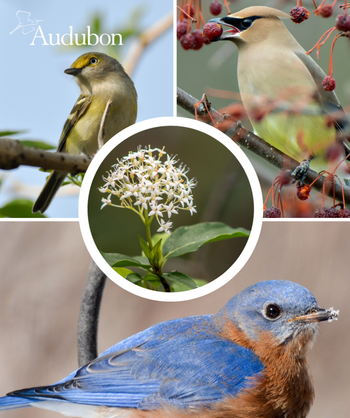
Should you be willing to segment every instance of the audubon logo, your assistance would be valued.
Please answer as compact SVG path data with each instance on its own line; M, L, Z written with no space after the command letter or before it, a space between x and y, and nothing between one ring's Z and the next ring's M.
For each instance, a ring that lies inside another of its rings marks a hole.
M45 34L43 30L39 24L37 24L43 20L29 20L30 12L22 11L18 10L16 14L19 22L17 26L10 32L11 36L17 29L22 29L22 33L26 35L35 31L34 36L30 45L33 46L39 45L50 46L74 46L94 46L99 44L103 46L112 45L123 45L122 40L122 35L118 33L111 33L113 34L104 33L99 35L92 33L89 25L87 29L86 33L74 33L73 26L69 26L69 32L62 34L53 34L49 33Z

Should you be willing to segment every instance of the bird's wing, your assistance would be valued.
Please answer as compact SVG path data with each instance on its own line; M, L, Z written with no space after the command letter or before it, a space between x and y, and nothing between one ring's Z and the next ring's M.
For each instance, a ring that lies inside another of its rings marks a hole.
M308 70L313 78L316 84L322 106L326 113L332 113L336 114L336 119L334 122L335 127L339 130L343 132L345 136L350 135L350 124L348 119L334 91L326 91L323 89L322 82L326 75L323 71L312 58L303 51L298 51L294 54L301 60Z
M91 102L91 98L86 96L80 95L76 102L67 119L64 125L62 133L59 142L58 146L57 151L63 151L66 141L70 133L75 125L83 114L85 113Z
M118 344L94 361L78 370L72 377L52 386L27 389L13 392L9 395L40 401L57 400L89 405L102 405L111 407L128 408L155 409L161 405L171 405L181 408L209 405L219 401L228 396L234 396L243 389L249 387L253 384L251 379L263 371L263 365L253 352L216 335L215 327L211 316L204 316L172 321L157 325Z

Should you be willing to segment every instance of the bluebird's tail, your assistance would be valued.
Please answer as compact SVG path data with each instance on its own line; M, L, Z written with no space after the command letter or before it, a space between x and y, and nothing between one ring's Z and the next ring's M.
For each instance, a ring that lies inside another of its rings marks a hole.
M36 401L31 401L25 398L13 396L6 396L0 398L0 411L23 408L32 406L30 404Z

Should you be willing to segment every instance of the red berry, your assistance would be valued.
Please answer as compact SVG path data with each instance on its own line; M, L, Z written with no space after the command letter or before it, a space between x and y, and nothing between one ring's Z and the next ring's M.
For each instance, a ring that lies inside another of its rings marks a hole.
M314 214L314 218L326 218L327 216L326 217L326 213L328 210L324 207L320 208L316 209L316 210Z
M340 209L339 212L339 216L337 217L342 218L350 218L350 210L345 208L346 209Z
M271 207L269 208L268 208L264 211L263 216L265 218L281 218L281 212L279 208L275 207Z
M350 15L345 14L341 14L336 16L336 26L338 30L348 32L346 31L350 31Z
M318 13L319 14L323 17L326 18L331 16L333 12L333 6L328 4L321 6Z
M192 49L196 46L196 41L194 37L191 33L190 33L183 35L180 39L180 43L183 49L187 50Z
M222 4L217 1L213 1L210 5L210 13L215 16L219 15L222 11Z
M333 208L328 209L324 207L322 208L320 208L315 211L314 216L316 218L339 218L339 211L338 209L333 207Z
M196 50L199 50L203 45L206 39L205 38L203 34L202 30L198 29L194 31L193 30L192 34L195 39L196 43L195 47L192 49Z
M310 15L309 11L306 8L302 7L294 7L290 12L291 19L293 22L298 24L308 19Z
M178 21L177 24L177 39L179 39L184 35L187 33L188 26L188 22L185 18L183 21Z
M206 23L203 29L203 33L205 37L211 41L215 39L220 37L223 32L222 26L217 23L213 22L208 22L210 23Z
M298 187L297 192L297 197L301 200L306 200L310 198L310 192L311 188L309 185L305 185L301 187Z
M195 10L192 4L191 7L189 4L185 4L183 8L184 12L185 12L192 17L193 17L195 13ZM186 16L183 12L182 14L186 17Z
M336 86L336 82L334 78L330 76L326 76L323 80L322 85L324 90L327 91L332 91L334 90Z

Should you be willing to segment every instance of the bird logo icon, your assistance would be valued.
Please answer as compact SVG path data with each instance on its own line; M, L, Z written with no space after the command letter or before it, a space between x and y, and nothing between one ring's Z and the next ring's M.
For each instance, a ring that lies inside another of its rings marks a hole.
M18 25L10 32L11 36L17 30L22 28L22 34L26 35L30 33L35 30L35 26L39 24L37 23L43 21L41 20L33 20L29 19L29 18L31 14L30 12L18 10L16 14L17 17L19 21Z

